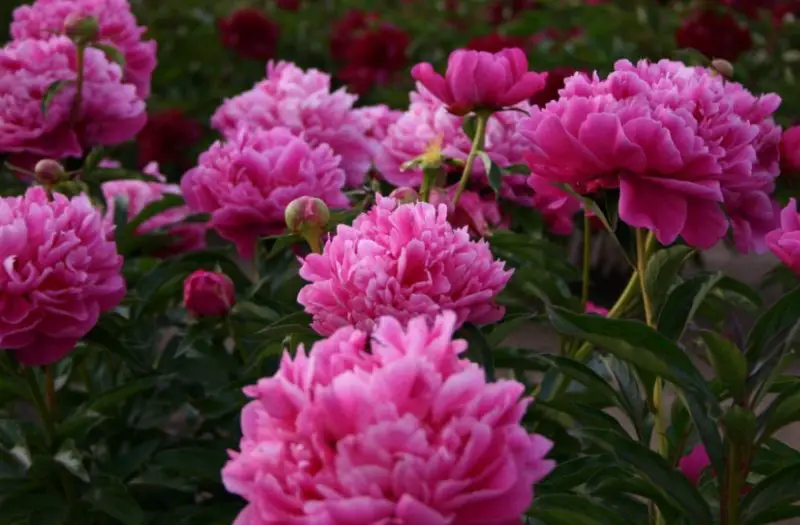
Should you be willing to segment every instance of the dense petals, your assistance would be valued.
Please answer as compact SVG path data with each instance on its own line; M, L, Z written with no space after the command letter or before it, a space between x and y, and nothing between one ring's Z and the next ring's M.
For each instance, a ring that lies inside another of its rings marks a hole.
M787 206L780 212L780 227L766 235L766 242L773 253L780 258L782 262L796 273L800 275L800 214L798 214L795 199L791 199Z

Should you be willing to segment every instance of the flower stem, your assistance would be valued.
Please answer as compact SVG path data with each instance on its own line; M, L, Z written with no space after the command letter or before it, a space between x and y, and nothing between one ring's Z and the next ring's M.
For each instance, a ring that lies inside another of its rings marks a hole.
M84 61L86 45L80 43L76 45L76 51L77 55L76 60L76 68L77 72L76 85L76 92L70 112L70 122L74 124L77 120L82 102L82 96L84 81Z
M589 296L590 284L591 247L591 227L590 218L585 209L584 211L583 230L583 245L582 292L581 298L583 310L585 311Z
M646 230L640 228L635 231L636 240L637 260L637 271L640 282L640 286L645 314L645 319L648 326L653 326L653 318L652 303L645 287L645 274L648 256L651 233L647 235Z
M420 199L424 202L429 202L430 192L437 174L437 170L427 168L423 168L423 174L422 181L420 189Z
M721 513L721 525L740 525L739 501L741 493L741 460L739 448L736 443L729 443L727 447L728 451L726 465L726 476L723 482L722 490Z
M46 404L50 417L55 420L57 412L57 403L55 393L55 383L52 364L44 367L45 377Z
M471 149L466 160L463 172L455 195L453 201L453 206L456 206L470 179L473 165L475 159L483 147L487 123L491 113L489 112L480 111L476 113L476 130L473 139Z

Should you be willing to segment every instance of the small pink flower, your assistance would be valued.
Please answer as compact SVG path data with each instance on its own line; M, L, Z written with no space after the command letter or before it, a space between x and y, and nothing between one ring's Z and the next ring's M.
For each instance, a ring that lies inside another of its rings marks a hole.
M596 305L588 300L585 306L585 311L586 313L599 315L604 317L608 315L609 311L608 309L601 306Z
M227 275L217 272L202 270L196 270L185 279L183 289L183 299L185 307L195 317L219 316L227 314L235 302L235 292L233 283Z
M710 459L705 448L702 444L698 444L691 450L689 454L680 459L678 465L679 470L687 477L692 484L697 485L699 482L704 470L710 466Z
M527 59L522 49L513 48L494 53L466 50L455 50L449 56L447 69L444 77L436 73L430 63L420 63L412 68L412 76L420 82L454 114L463 115L476 110L489 110L494 111L517 104L530 98L545 85L546 74L529 72Z
M780 212L780 227L777 229L767 234L766 239L767 244L772 252L781 259L782 262L796 273L800 275L800 214L797 213L796 201L793 197L784 209Z
M455 230L447 220L447 206L424 203L397 204L396 200L378 195L376 206L356 219L352 226L339 225L336 233L326 244L322 254L311 254L302 261L300 276L311 282L300 291L298 300L313 317L312 327L321 335L329 335L342 326L351 325L366 331L371 330L379 317L390 314L402 321L421 315L432 318L445 309L455 311L459 325L468 322L483 324L492 323L502 318L505 309L495 303L494 298L504 288L513 272L504 269L504 263L494 259L485 241L472 242L465 228Z
M43 187L29 188L23 196L0 198L0 259L3 263L0 275L1 302L0 313L0 348L13 351L21 363L31 366L50 364L63 358L96 324L101 313L117 308L126 293L125 281L121 274L123 261L113 240L113 226L104 220L85 195L70 199L56 192L51 199Z
M524 397L524 386L508 379L488 384L480 367L460 357L468 345L462 340L453 340L457 316L446 312L433 320L415 318L404 328L396 318L381 318L371 340L366 333L347 326L314 345L308 355L301 346L293 358L286 352L276 374L244 389L252 401L241 411L242 442L221 472L226 489L248 501L235 523L239 525L297 524L364 525L399 523L419 525L509 525L518 523L533 500L534 486L554 468L554 461L545 458L553 444L544 437L528 433L521 423L531 399Z
M345 208L350 204L342 189L345 177L338 158L327 145L311 146L285 128L275 128L271 130L241 130L237 136L226 142L217 142L199 158L199 165L186 173L181 180L181 190L188 205L193 211L211 213L210 227L216 229L220 236L235 243L242 257L251 257L258 237L279 234L285 230L285 208L294 198L306 196L319 198L332 208Z

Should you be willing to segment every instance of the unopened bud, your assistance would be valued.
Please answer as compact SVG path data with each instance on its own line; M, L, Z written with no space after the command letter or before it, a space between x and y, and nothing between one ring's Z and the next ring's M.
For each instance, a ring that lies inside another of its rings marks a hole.
M408 187L399 187L391 192L390 197L395 199L399 204L403 204L415 202L419 200L419 195L415 189Z
M73 41L84 44L96 41L99 34L99 25L97 19L92 16L84 16L77 13L72 13L66 17L64 24L64 31Z
M57 161L50 159L44 159L37 162L34 168L34 174L36 179L40 184L49 185L55 184L64 178L65 174L65 171L62 165Z
M196 317L221 316L227 314L235 302L235 293L234 284L228 276L222 273L203 270L197 270L184 280L183 296L185 308Z
M328 224L330 217L329 209L321 199L312 197L304 196L296 199L289 203L285 211L285 218L287 227L291 232L302 234L307 231L314 230L321 230Z
M714 59L711 63L711 67L713 71L715 71L722 76L729 79L733 77L734 73L734 67L729 61L722 59Z

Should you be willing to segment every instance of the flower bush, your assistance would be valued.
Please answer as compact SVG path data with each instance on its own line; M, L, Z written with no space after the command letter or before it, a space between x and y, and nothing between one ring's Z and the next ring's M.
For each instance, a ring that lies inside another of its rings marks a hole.
M11 525L760 525L800 518L798 331L800 325L797 96L800 4L792 0L707 2L639 0L466 0L389 2L288 0L244 3L105 0L32 0L0 6L8 40L0 49L0 435L0 522Z

